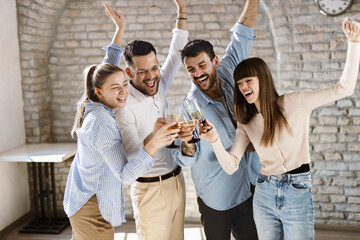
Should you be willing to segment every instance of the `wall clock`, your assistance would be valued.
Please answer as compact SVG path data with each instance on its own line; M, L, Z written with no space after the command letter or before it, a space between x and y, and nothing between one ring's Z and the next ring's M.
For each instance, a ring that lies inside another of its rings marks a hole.
M325 15L331 16L335 16L339 15L343 13L348 9L349 9L353 1L354 0L315 0L319 8L321 13Z

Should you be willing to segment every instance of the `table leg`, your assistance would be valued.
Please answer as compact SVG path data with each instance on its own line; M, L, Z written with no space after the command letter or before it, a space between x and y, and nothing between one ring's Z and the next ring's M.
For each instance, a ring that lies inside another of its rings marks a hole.
M39 193L40 207L41 213L41 217L42 219L45 218L45 205L43 195L44 191L43 182L43 174L42 163L37 163L38 171L38 175Z
M56 207L56 198L54 166L54 163L50 163L50 175L49 172L49 163L44 163L44 170L42 163L32 163L33 171L34 202L35 212L35 217L34 221L22 228L19 232L22 233L34 233L55 234L59 233L69 225L69 221L68 218L63 219L57 218ZM41 216L40 216L38 203L40 202Z
M49 174L49 165L48 163L44 163L44 167L45 183L45 193L44 195L47 201L46 208L47 215L46 217L48 221L49 225L51 225L52 218L53 214L51 211L52 211L51 206L51 202L52 204L50 192L51 191L50 186L51 188L50 183L51 185Z
M36 163L33 162L32 165L33 184L33 200L35 208L35 219L38 220L39 218L39 214L38 197L37 176L36 171L37 171L36 167Z
M50 163L50 167L51 181L52 196L53 204L53 215L56 220L57 217L57 206L56 195L55 178L54 163Z

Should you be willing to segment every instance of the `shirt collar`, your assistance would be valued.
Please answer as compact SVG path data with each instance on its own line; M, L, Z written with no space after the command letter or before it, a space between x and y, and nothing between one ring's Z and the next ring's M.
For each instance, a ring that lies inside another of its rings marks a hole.
M189 95L190 96L194 96L202 107L204 107L208 104L210 103L214 103L215 100L214 100L209 97L203 92L198 88L196 86L193 82L192 85ZM224 81L222 78L218 76L218 77L220 84L221 91L224 93Z
M105 110L105 112L109 114L111 116L115 118L115 111L107 108L105 105L99 102L94 102L89 101L85 102L85 111L84 116L88 114L90 112L94 110L99 109Z
M157 95L157 93L153 96L148 96L144 94L137 89L131 84L129 84L129 90L131 95L139 102L145 102L143 101L151 99Z

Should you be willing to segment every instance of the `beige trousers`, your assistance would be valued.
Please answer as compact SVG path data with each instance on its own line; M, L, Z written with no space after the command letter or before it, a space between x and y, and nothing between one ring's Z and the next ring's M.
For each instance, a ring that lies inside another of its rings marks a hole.
M185 204L186 196L184 178L182 172L178 175L162 181L150 183L143 183L135 181L131 187L131 195L138 238L140 240L184 240L184 226Z
M109 223L102 217L100 212L96 195L90 198L78 212L70 218L70 221L72 229L72 240L114 240L114 230L113 226Z

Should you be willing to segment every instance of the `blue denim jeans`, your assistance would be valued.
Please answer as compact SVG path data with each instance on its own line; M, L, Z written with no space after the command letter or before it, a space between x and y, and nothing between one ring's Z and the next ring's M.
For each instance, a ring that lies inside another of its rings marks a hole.
M257 180L253 202L254 219L256 224L259 240L282 240L285 234L286 240L314 240L314 208L312 198L312 193L311 172L296 174L286 174L266 176L260 173Z

